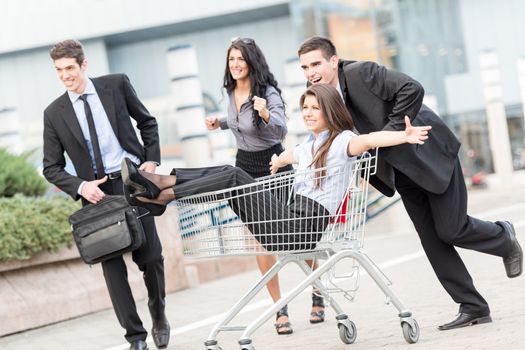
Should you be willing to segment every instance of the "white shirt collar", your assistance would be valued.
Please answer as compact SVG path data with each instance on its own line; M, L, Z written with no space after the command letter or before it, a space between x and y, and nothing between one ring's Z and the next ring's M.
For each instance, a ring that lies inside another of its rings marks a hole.
M67 92L70 99L72 103L76 102L81 95L88 94L96 94L96 90L93 83L88 77L86 80L86 86L84 92L81 94L76 93L68 90Z
M339 81L336 85L336 89L339 94L343 100L344 102L344 97L340 86Z
M329 134L330 134L330 130L327 130L320 132L318 136L317 142L321 141L327 138L328 138ZM313 133L310 133L308 139L308 141L316 141Z

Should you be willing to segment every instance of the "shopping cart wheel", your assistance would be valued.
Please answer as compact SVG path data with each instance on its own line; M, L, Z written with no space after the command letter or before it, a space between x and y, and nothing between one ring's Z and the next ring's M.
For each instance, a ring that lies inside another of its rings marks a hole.
M221 350L223 349L219 346L217 341L215 340L209 340L205 342L205 344L206 350Z
M351 321L346 322L350 324L349 328L347 325L340 323L338 325L339 331L339 335L342 342L346 344L351 344L355 342L357 334L356 325Z
M417 342L418 341L420 332L419 327L417 322L414 318L413 321L413 326L407 322L402 322L401 324L403 332L403 335L407 343L412 344Z
M251 344L251 340L249 339L243 339L239 341L240 349L241 350L255 350L254 346Z

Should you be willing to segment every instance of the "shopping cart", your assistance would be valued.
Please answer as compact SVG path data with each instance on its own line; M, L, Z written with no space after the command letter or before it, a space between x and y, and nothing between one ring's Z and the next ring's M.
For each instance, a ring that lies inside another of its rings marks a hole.
M348 345L356 340L356 327L333 297L333 293L342 293L346 299L353 300L358 287L360 266L368 273L398 311L403 335L407 343L416 343L419 338L419 327L411 313L388 287L392 283L363 251L369 176L375 173L375 158L367 153L353 162L342 166L280 174L262 178L251 184L186 197L177 201L180 223L183 233L183 247L184 255L195 258L204 258L226 256L275 254L279 256L275 265L252 286L212 329L205 343L206 350L220 350L216 336L223 331L243 331L239 343L241 350L254 350L250 336L279 310L310 286L315 286L335 312L340 339ZM307 277L247 326L229 326L230 322L255 296L280 269L290 262L297 263ZM327 207L320 207L318 203L308 198L308 190L316 187L321 189L322 195L329 199ZM343 259L350 260L343 273L335 265ZM319 267L313 271L305 260L320 260Z

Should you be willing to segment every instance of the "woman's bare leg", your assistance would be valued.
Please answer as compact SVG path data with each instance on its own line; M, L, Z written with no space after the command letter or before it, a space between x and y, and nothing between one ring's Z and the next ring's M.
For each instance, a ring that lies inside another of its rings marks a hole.
M276 262L276 256L272 255L257 255L256 260L261 273L263 276ZM271 279L270 279L266 286L271 297L274 302L275 302L281 298L280 289L278 275L276 275ZM290 321L287 315L280 315L276 320L276 324L284 324ZM282 326L278 330L279 333L286 333L291 328Z
M324 311L324 306L314 305L313 304L310 317L310 321L315 323L316 322L323 322L321 321L322 317L318 315L320 311ZM316 260L306 260L306 262L312 269L313 270L317 269L318 265ZM320 296L322 296L314 289L312 294L316 293Z
M259 269L263 275L274 265L276 261L276 257L273 255L257 255L256 258ZM281 295L280 294L280 289L278 275L275 275L267 284L267 288L270 295L274 302L280 299Z

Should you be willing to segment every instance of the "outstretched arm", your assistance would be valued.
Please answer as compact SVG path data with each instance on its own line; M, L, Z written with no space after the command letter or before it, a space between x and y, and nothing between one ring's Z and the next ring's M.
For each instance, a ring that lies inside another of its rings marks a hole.
M418 127L412 126L409 117L405 116L405 131L382 131L359 135L352 138L349 142L347 151L350 156L358 155L372 148L393 146L405 143L416 144L424 144L424 140L428 139L428 132L431 128L431 126L424 126Z

